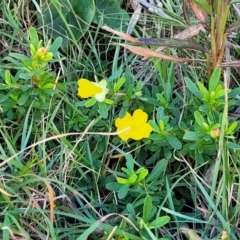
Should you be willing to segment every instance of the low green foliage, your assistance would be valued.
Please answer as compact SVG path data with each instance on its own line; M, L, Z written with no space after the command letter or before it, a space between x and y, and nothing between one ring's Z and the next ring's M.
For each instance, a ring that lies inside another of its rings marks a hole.
M48 64L57 60L52 57L56 56L57 50L61 46L62 40L61 38L57 38L50 46L49 42L48 45L44 47L42 45L42 40L38 40L38 35L35 28L30 28L29 33L29 44L30 56L17 53L11 53L6 58L2 59L11 63L11 68L16 70L13 77L10 71L1 69L1 78L4 83L0 83L1 95L2 116L6 117L10 120L15 120L24 116L25 116L27 109L31 106L38 111L35 112L36 116L36 119L39 119L41 114L41 110L49 110L50 104L54 104L55 95L60 84L56 85L56 74L48 68Z
M51 25L53 26L51 30L53 38L62 37L63 39L63 46L70 45L80 40L85 34L89 29L90 25L93 23L101 25L101 26L106 24L111 27L117 29L122 28L126 30L127 23L129 19L128 13L122 8L120 2L116 0L94 0L66 0L60 0L54 1L44 0L43 7L38 15L38 20L41 25L45 25L47 26Z
M100 30L100 26L105 23L115 29L124 29L129 12L123 9L122 1L72 1L53 0L44 2L22 1L17 7L23 11L17 11L14 2L5 0L0 4L1 14L7 19L1 19L3 43L7 39L9 47L0 60L0 169L1 174L0 189L0 208L3 213L0 218L1 238L6 240L15 238L30 239L102 239L130 240L211 239L238 239L239 203L239 122L234 111L238 108L240 91L237 81L228 86L225 69L213 65L216 60L211 52L212 60L203 64L206 68L202 71L198 65L179 63L161 59L147 60L143 65L141 60L121 53L119 46L108 46L110 36ZM170 32L174 21L186 24L180 15L182 1L171 1L163 4L169 16L179 18L161 22L162 28ZM215 5L205 1L192 1L211 15L213 11L220 16L220 0ZM165 54L193 55L197 58L203 55L189 51L189 49L166 49ZM21 12L26 14L25 9L31 9L36 22L34 27L27 25L28 14L21 16ZM150 26L157 23L158 17L151 16ZM234 72L229 75L237 80L238 73ZM214 18L213 26L216 30L218 26ZM14 33L20 36L19 43ZM218 39L223 35L220 30ZM20 50L15 49L17 43ZM146 80L149 73L150 81ZM134 34L139 35L142 30Z

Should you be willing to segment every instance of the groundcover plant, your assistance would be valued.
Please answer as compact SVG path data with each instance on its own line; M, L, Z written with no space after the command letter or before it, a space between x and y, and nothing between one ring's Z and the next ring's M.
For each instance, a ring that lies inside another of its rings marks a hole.
M239 137L240 91L239 53L240 1L234 0L83 0L1 0L0 5L0 178L0 239L15 239L140 240L164 240L168 239L215 240L240 239L239 213L240 205L239 181L240 173L239 163L240 151Z

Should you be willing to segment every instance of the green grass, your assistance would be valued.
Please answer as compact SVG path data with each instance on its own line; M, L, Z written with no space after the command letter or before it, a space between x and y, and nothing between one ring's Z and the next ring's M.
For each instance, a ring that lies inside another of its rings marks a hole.
M50 73L56 90L40 97L36 94L31 95L30 103L10 105L20 90L22 95L27 92L26 87L30 85L30 94L37 88L32 79L28 80L21 77L25 70L20 58L14 58L13 52L30 56L29 28L34 26L45 47L49 40L53 43L51 27L45 24L43 16L39 15L43 1L21 1L3 0L0 4L0 180L0 239L63 239L72 240L97 239L108 240L113 239L146 240L165 239L220 240L224 230L228 233L228 239L239 240L239 180L240 176L239 165L240 150L238 133L239 122L231 116L239 104L238 96L239 92L238 73L231 68L229 77L232 92L223 94L212 104L197 82L201 82L210 95L220 85L224 88L227 82L225 68L221 72L221 76L210 81L209 72L211 66L203 53L187 49L170 48L164 51L166 55L176 55L182 58L191 58L196 60L188 64L153 58L143 61L141 57L128 51L126 56L119 43L124 42L119 37L102 30L100 24L93 23L80 40L76 39L73 34L65 35L72 44L67 47L61 46L54 56L55 60L45 66L44 71ZM149 12L142 14L132 34L136 37L171 37L184 29L187 24L182 15L182 1L163 1L166 12L176 21L168 21ZM139 108L146 112L154 130L150 137L138 141L130 140L124 143L118 136L115 124L116 118L124 116L126 112L132 113ZM112 104L98 103L86 108L87 100L77 97L77 81L80 77L98 82L103 79L107 80L109 91L107 98L113 100ZM202 32L193 39L210 49L212 39L208 33ZM120 177L128 181L135 173L136 177L132 184L120 184L116 179ZM227 25L239 18L231 7ZM7 70L11 71L12 87L6 89ZM206 123L209 128L217 124L212 130L219 135L215 138L210 135L211 129L205 130ZM230 50L231 59L238 59L238 51ZM191 11L190 16L190 25L196 24L196 19ZM235 129L227 134L227 128L237 123ZM139 180L141 170L149 173ZM130 15L131 11L125 1L123 5ZM36 102L40 102L45 108L38 109ZM126 81L115 91L122 78ZM39 16L42 20L36 21Z

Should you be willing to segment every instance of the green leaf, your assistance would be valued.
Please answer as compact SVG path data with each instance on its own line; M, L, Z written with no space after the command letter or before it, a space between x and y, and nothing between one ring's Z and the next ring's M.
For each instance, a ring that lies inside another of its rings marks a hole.
M6 215L5 213L4 221L2 225L2 235L3 239L9 240L10 238L10 233L9 229L11 225L10 220L7 213Z
M106 186L107 189L111 191L119 191L122 186L120 183L116 182L110 182L112 183L108 183Z
M205 127L203 123L205 122L205 121L200 112L196 111L194 112L194 116L198 124L201 128L205 129Z
M162 95L162 94L157 93L156 95L158 99L161 103L163 106L167 106L168 104L166 100Z
M188 132L184 134L183 138L184 140L188 140L193 141L200 140L206 137L206 134L204 133L190 132Z
M19 105L24 105L27 101L29 99L30 93L31 92L27 91L23 93L19 99L18 102Z
M149 123L153 130L154 131L160 133L159 128L159 127L153 120L149 120L148 123Z
M30 72L26 72L28 73L20 73L19 76L22 80L23 79L28 80L32 78L34 73Z
M130 185L131 185L136 183L138 178L136 174L133 174L129 177L128 182Z
M135 90L136 92L140 92L142 89L144 85L145 84L141 81L138 81L137 86L136 84Z
M163 133L165 128L164 123L163 119L162 121L161 119L159 122L159 128L161 133Z
M152 200L151 196L147 195L145 199L144 198L143 213L143 220L146 224L149 220L149 218L152 211L153 206L152 204Z
M134 170L130 170L126 168L122 167L121 170L127 174L129 177L133 171Z
M133 171L134 167L134 160L131 154L125 154L125 157L127 161L126 162L127 168L131 173Z
M233 133L233 132L237 126L238 125L237 122L233 122L228 128L225 132L225 136L226 135Z
M90 107L94 105L97 101L95 98L93 98L89 99L89 100L85 102L85 107Z
M158 217L157 219L153 221L149 224L148 225L149 228L154 228L154 229L162 227L167 224L170 220L170 217L168 216L161 216L163 217Z
M61 0L56 1L50 1L50 4L44 4L43 7L44 22L43 24L41 16L38 16L38 20L40 23L40 25L51 26L52 31L52 36L55 40L58 37L62 37L63 41L62 46L66 47L70 43L68 39L70 38L72 40L76 43L75 41L78 41L87 32L95 14L95 5L94 0L67 0L69 1Z
M42 87L42 89L53 89L55 85L54 83L46 83L48 84L44 84Z
M6 70L5 73L5 81L7 85L11 85L12 84L11 75L10 71L8 70Z
M209 93L205 86L200 82L197 82L198 88L199 86L200 91L204 97L205 99L206 100L207 100L209 96Z
M235 96L240 95L240 87L237 87L233 89L228 93L228 97L230 98L237 97Z
M220 68L216 68L212 74L209 82L209 92L215 91L216 88L219 83L221 74L221 70Z
M53 53L53 55L56 54L56 53L61 46L63 41L62 37L57 37L53 43L52 43L50 47L49 52Z
M176 136L167 134L166 137L166 138L168 142L171 146L172 148L176 149L180 149L182 148L182 144L178 139Z
M105 98L103 102L109 105L110 105L114 103L114 100Z
M26 110L23 106L19 106L18 109L18 110L21 115L25 114Z
M127 205L127 209L129 213L130 214L135 217L136 215L136 213L134 207L131 203L128 203Z
M9 98L9 96L11 93L10 92L7 94L0 94L0 103L5 101L5 100Z
M240 145L232 142L228 142L227 144L226 142L226 147L230 149L240 149Z
M108 118L108 108L106 104L107 103L100 103L99 101L98 106L98 108L100 116L104 119Z
M220 98L220 97L225 95L225 91L227 91L227 93L231 91L229 90L228 90L222 89L224 90L217 91L215 94L214 98L216 99Z
M128 179L123 178L119 177L116 178L116 179L118 183L126 185L126 184L130 184L129 183Z
M188 77L185 77L184 79L187 86L190 92L191 91L196 97L201 98L202 98L202 97L201 93L197 87L197 85L191 81Z
M145 179L148 174L148 169L142 168L141 167L140 175L139 172L138 170L136 173L139 174L138 176L138 180L139 182Z
M106 25L114 29L118 29L123 31L127 30L127 23L128 25L130 19L128 13L123 9L121 7L119 0L96 0L96 11L94 19L94 23L98 24L101 26Z
M35 50L39 49L38 48L39 41L38 34L35 28L34 27L30 27L29 32L30 41L33 46L34 46Z
M123 185L118 192L118 197L119 199L123 199L127 194L129 189L129 186L127 185Z
M10 53L9 56L11 56L19 60L25 60L30 61L31 59L31 58L22 54L16 53Z
M96 230L99 226L101 222L100 220L98 221L97 221L92 224L91 225L90 227L84 230L84 232L75 240L79 240L88 239L88 236Z
M125 77L122 77L119 79L118 80L114 85L114 91L115 93L122 87L125 82Z
M148 176L146 180L146 182L151 182L155 180L160 177L161 177L161 174L166 170L168 162L166 159L163 159L158 162L157 163L150 174Z
M169 103L172 95L172 87L170 82L167 82L164 87L164 96L166 100L167 103Z
M4 84L0 83L0 90L9 89L11 87L6 84Z

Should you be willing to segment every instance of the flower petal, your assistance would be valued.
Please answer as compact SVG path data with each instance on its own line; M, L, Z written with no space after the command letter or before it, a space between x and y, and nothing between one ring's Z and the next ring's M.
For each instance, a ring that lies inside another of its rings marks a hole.
M124 141L126 141L130 138L131 130L132 118L130 114L127 112L123 118L117 118L115 121L115 126L117 127L117 131L121 131L122 130L126 129L126 130L126 131L123 132L117 135ZM130 129L128 129L125 128L129 128Z
M107 83L105 79L102 80L98 83L94 83L103 90L102 91L102 92L97 94L94 96L97 101L99 102L103 102L105 100L106 96L107 92L108 94L109 89L107 89Z
M120 130L125 128L131 126L132 121L132 117L131 116L127 111L125 115L123 118L117 118L115 121L115 126L120 129Z
M136 110L135 110L132 117L132 121L134 122L134 126L132 127L137 128L143 125L147 122L148 116L142 109L138 109Z
M104 79L103 79L98 83L96 84L103 89L106 89L107 85L107 81Z
M127 130L117 135L124 141L126 141L131 138L131 133L130 129L128 130Z
M130 138L132 138L134 140L139 140L143 138L149 138L151 131L152 133L152 128L149 123L145 123L145 124L140 127L140 128L132 130L131 133Z
M102 88L90 81L86 79L82 79L84 78L78 80L78 87L79 85L78 92L78 96L82 98L86 98L95 96L95 95L100 93L102 92Z

